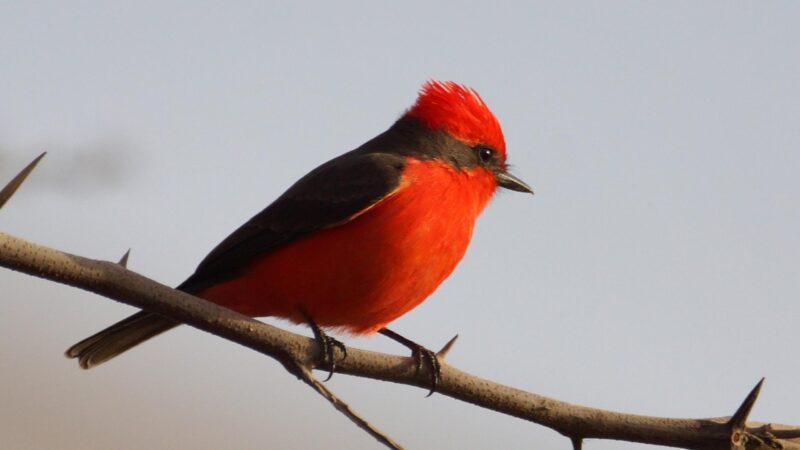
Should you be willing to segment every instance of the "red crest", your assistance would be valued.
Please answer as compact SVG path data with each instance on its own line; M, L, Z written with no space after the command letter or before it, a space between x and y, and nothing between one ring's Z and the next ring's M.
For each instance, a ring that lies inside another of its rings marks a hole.
M499 122L476 91L468 87L450 81L442 82L433 80L424 84L414 105L406 112L406 116L416 118L431 129L446 131L454 137L470 145L484 144L493 148L505 156L505 141Z

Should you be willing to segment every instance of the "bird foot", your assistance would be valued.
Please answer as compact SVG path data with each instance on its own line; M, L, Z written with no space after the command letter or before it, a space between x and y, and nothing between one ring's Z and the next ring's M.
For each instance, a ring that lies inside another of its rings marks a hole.
M324 381L330 380L336 368L336 349L338 348L343 354L342 360L347 359L347 347L340 341L327 335L311 318L307 316L307 320L314 334L315 340L318 345L323 358L322 363L329 368L329 372L327 377Z
M430 397L436 390L439 384L441 369L441 364L436 353L419 344L406 338L387 328L383 328L378 332L392 339L408 348L412 351L412 357L415 361L417 375L422 372L423 366L427 366L430 374L430 387L429 392L426 397Z

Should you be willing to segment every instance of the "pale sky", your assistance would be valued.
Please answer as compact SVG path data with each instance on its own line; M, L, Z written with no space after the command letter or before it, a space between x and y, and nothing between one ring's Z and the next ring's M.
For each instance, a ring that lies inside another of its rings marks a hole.
M42 151L49 152L37 171L0 213L1 231L84 256L115 260L132 247L130 268L166 284L179 284L214 245L313 167L381 133L414 101L418 87L428 79L454 80L477 88L502 123L514 172L536 189L535 197L501 192L479 220L470 249L457 270L428 301L393 324L395 330L435 349L459 332L461 338L447 360L461 369L513 386L575 403L633 413L681 417L729 416L762 375L767 381L751 418L800 425L800 365L795 357L800 311L800 125L800 4L796 2L684 2L338 3L283 5L261 2L4 2L0 3L0 184ZM83 371L61 355L70 344L133 312L132 308L89 293L0 269L0 447L18 449L145 449L378 448L378 444L269 358L188 327L166 334L97 369ZM568 440L549 429L409 387L338 375L327 384L380 428L409 448L570 448ZM384 337L342 339L351 345L406 355L406 350ZM642 448L634 444L588 441L584 448L595 450Z

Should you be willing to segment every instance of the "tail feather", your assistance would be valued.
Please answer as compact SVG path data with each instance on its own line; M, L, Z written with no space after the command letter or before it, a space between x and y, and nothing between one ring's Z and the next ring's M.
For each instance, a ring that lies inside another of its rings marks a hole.
M144 311L141 311L75 344L66 351L66 356L70 358L77 358L81 367L87 369L100 364L122 353L143 342L180 324L180 323L157 314Z

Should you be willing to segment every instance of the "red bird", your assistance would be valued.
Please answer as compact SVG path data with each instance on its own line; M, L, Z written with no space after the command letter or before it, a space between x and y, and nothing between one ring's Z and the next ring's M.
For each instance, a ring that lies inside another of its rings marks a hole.
M251 316L275 316L311 325L333 370L332 344L342 345L326 336L320 328L333 328L356 334L382 333L413 349L419 363L425 357L432 367L434 389L439 365L431 352L384 327L422 302L449 276L466 251L477 218L498 187L533 193L530 187L506 171L506 147L500 124L475 90L455 83L432 81L424 84L414 105L386 131L356 149L331 160L308 173L272 203L220 243L178 289ZM66 353L85 369L100 364L146 340L180 324L175 320L142 310L71 347Z

